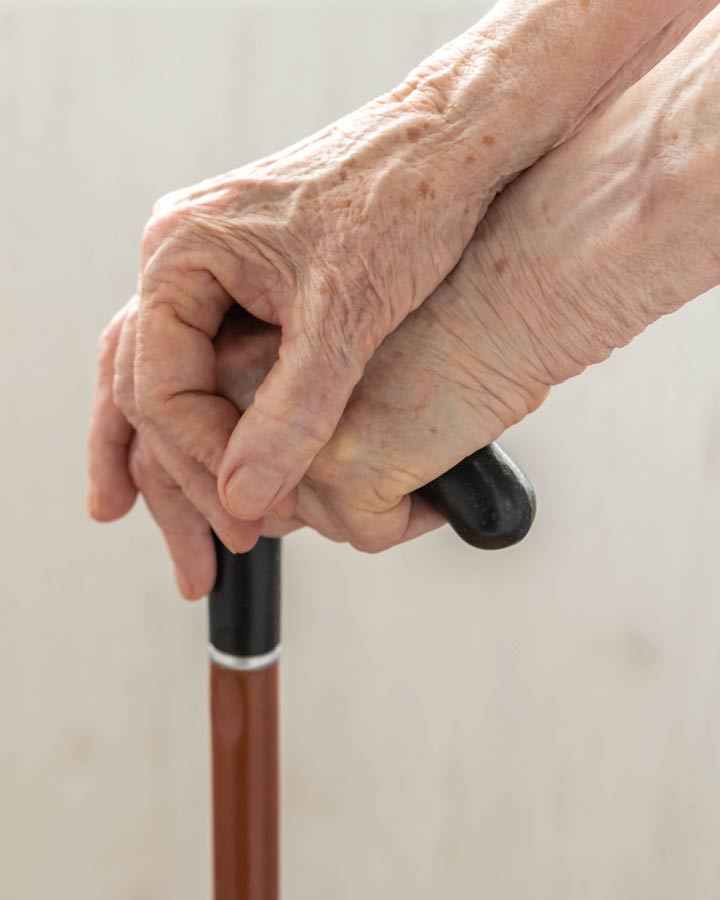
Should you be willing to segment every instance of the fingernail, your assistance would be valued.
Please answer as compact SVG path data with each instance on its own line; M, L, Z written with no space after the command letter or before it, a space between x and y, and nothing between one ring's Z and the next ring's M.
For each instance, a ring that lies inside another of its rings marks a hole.
M246 520L254 520L260 518L272 504L276 496L282 487L283 479L281 474L275 470L261 465L253 463L239 466L228 481L225 493L231 513L238 518Z

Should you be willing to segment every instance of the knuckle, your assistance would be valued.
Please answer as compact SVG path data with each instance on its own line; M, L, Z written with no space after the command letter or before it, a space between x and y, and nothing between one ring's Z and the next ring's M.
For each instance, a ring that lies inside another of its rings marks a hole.
M313 480L333 492L344 507L364 515L374 516L392 509L407 495L423 483L423 478L413 471L383 464L378 464L362 457L363 444L342 431L342 427L332 439L315 458L309 472Z
M116 371L113 381L113 402L130 424L136 431L140 429L143 420L143 416L137 405L133 379L130 374L129 378L126 374Z
M341 494L337 494L334 505L344 524L350 544L359 551L372 554L383 552L401 542L407 523L402 516L395 513L394 508L411 489L407 474L381 468L371 470L357 469L348 474L346 480L333 481L337 474L344 470L340 467L332 471L333 483L343 485Z
M97 342L97 363L98 367L106 371L112 368L114 361L117 331L116 327L112 324L105 327L102 331Z
M195 489L196 485L196 479L193 473L191 473L185 469L181 469L180 471L174 471L174 481L177 485L184 496L192 502L193 499L196 495Z
M156 205L143 230L141 245L142 259L146 261L153 257L158 250L178 229L187 218L187 214L182 207L174 203L162 201L162 206Z
M371 541L351 534L349 542L353 548L359 551L370 555L381 552L381 548Z
M371 520L356 521L348 526L349 542L354 549L369 554L376 554L382 552L392 546L397 542L381 528L379 522Z
M165 418L166 406L173 394L172 381L160 378L149 360L135 358L132 371L128 379L128 392L139 415L152 421L162 420Z
M134 484L141 490L145 489L157 473L157 463L145 445L140 441L136 441L133 445L129 454L128 465L129 472Z
M181 192L176 190L167 192L158 197L152 205L151 212L151 218L156 217L160 217L174 207Z
M140 416L152 420L156 419L161 405L159 400L157 388L152 381L142 377L142 369L140 369L132 391L132 400L133 404Z
M100 333L96 344L98 366L106 371L114 366L116 357L121 340L127 326L132 324L135 313L136 294L113 317Z
M397 544L402 538L405 528L405 524L402 518L390 513L371 512L355 508L341 513L350 543L354 548L362 552L373 554L382 552Z
M136 411L131 381L124 373L116 370L113 380L113 401L120 411L130 420L136 416Z
M354 493L353 501L355 508L371 515L375 515L386 512L394 508L403 498L423 482L410 472L403 471L393 468L381 465L370 468L365 468L355 473L354 478L358 489Z

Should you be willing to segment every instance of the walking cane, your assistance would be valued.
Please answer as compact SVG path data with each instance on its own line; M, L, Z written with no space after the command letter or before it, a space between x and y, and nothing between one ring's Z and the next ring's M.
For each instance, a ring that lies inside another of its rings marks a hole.
M211 714L214 868L214 900L279 900L279 848L278 663L280 652L280 540L262 538L250 553L233 555L216 539L218 570L216 584L209 598L209 635ZM453 469L421 489L418 493L445 516L462 539L480 549L499 549L519 542L527 533L535 516L535 493L523 472L497 444L491 444L456 465Z

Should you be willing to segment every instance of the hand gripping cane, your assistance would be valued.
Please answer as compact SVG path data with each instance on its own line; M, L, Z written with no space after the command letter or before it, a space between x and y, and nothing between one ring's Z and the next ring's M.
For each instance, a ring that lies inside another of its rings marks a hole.
M214 862L214 900L279 900L278 662L280 647L280 540L261 538L250 553L232 555L217 539L218 575L209 599L209 650L211 662L211 708ZM462 539L476 548L500 549L521 541L531 527L535 512L535 496L530 482L513 460L496 443L481 449L418 492L441 513Z

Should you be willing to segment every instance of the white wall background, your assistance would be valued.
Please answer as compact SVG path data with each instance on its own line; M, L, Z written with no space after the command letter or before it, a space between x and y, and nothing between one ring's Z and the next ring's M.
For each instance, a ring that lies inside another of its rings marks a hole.
M717 573L720 491L720 311L716 294L660 324L609 363L556 391L544 408L505 439L535 480L541 503L537 526L527 543L500 555L478 555L444 532L372 559L304 533L286 541L284 704L284 896L289 900L437 900L716 900L720 893L720 610ZM95 10L37 11L31 2L0 14L0 651L0 896L20 900L197 900L209 897L208 768L204 604L189 607L176 598L161 541L141 506L117 526L94 526L84 516L85 434L97 332L133 288L140 230L156 195L270 151L312 130L394 83L422 56L474 20L484 3L449 12L445 2L368 7L360 3L272 4L157 4L110 11L98 0Z

